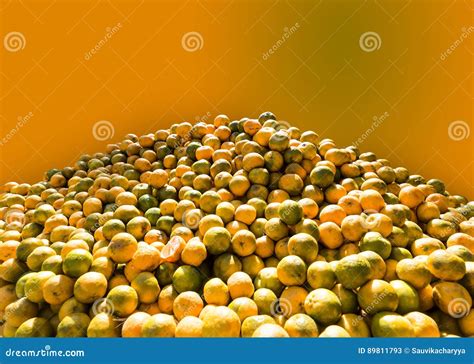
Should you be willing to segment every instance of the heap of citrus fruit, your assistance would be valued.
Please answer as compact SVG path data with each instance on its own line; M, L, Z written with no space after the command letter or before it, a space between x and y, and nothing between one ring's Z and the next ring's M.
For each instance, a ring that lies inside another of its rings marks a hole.
M330 139L320 140L316 132L302 131L278 120L268 111L256 119L246 118L233 121L223 114L216 117L213 124L184 122L140 137L129 133L121 143L108 145L106 152L82 156L75 166L47 171L44 181L34 184L6 183L0 194L0 310L4 337L56 336L61 337L239 337L405 337L474 336L474 203L461 196L448 194L442 181L411 174L403 167L392 168L387 160L378 158L372 153L362 153L354 146L340 148Z

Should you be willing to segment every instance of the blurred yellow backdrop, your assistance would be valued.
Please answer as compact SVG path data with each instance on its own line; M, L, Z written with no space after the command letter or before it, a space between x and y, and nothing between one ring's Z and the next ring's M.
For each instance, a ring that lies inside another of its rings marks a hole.
M130 1L0 0L2 46L1 55L1 80L0 181L36 182L45 170L73 164L80 154L104 150L107 143L118 140L129 132L139 134L153 131L179 121L210 120L222 112L233 118L256 116L267 110L303 129L312 129L342 145L357 144L362 151L374 151L379 157L390 159L394 166L405 165L413 173L444 179L451 193L473 196L472 79L472 65L474 30L472 18L473 2L469 0L449 1L242 1Z

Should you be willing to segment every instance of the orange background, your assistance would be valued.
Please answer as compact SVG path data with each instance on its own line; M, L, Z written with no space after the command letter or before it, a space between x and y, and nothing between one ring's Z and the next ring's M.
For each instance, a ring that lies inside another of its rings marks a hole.
M20 32L24 37L23 48L11 53L4 45L1 49L1 79L0 181L36 182L45 170L73 164L80 154L102 151L107 143L119 140L124 134L152 132L178 121L210 119L223 112L233 118L256 116L267 110L303 129L312 129L342 145L352 144L371 127L374 117L389 115L358 147L363 151L374 151L378 157L390 159L394 166L405 165L411 172L443 179L452 193L474 197L473 189L472 72L473 40L472 1L224 1L65 1L1 0L0 8L2 44L9 32ZM96 140L92 133L93 126L100 120L109 120L115 133L110 140ZM369 31L376 32L380 38L379 48L367 53L359 45L360 36ZM201 47L191 53L182 47L182 37L189 32L198 32L202 38ZM463 121L460 134L450 139L449 129L454 121ZM102 44L98 43L118 24L122 25ZM99 49L90 58L84 55L97 45ZM275 45L277 49L267 58L263 54ZM454 49L446 56L441 55L450 47ZM291 36L283 36L292 26ZM27 116L27 123L18 121Z

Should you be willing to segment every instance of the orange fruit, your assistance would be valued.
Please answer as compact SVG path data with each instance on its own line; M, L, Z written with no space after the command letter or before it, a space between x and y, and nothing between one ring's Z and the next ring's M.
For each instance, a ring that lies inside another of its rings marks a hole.
M254 286L251 277L247 274L243 272L235 272L229 277L227 281L227 285L230 295L234 299L240 297L252 297L254 290Z
M101 273L95 272L87 272L79 277L74 284L74 296L79 302L87 304L93 303L95 301L104 296L107 290L107 280L105 276Z
M151 304L157 301L160 291L160 287L158 281L155 277L153 273L149 272L141 272L133 279L131 283L131 287L137 292L139 301L146 304Z
M421 204L424 201L425 197L422 191L416 187L412 186L406 186L401 189L399 195L400 202L410 208L414 208Z
M371 189L366 190L361 192L359 197L359 201L363 211L370 212L378 212L385 207L385 202L383 198L379 192Z
M337 295L331 291L324 288L320 288L310 292L305 300L304 306L306 314L310 316L318 322L324 325L329 325L338 321L341 315L342 305Z
M174 317L167 314L160 313L153 315L144 321L142 328L142 337L174 337L176 329L176 323Z
M290 237L288 241L288 253L302 258L305 263L309 264L315 261L317 257L319 248L316 239L310 235L305 233L299 233Z
M93 317L87 329L87 337L120 337L120 328L118 327L116 322L112 316L105 313L100 313Z
M355 242L359 241L362 237L368 230L368 228L364 218L358 215L349 215L342 220L341 227L341 231L344 237L349 240Z
M278 278L284 285L289 286L298 286L303 284L306 280L306 273L307 267L303 259L298 256L294 255L289 255L280 260L277 266L277 272Z
M231 302L228 307L234 311L238 316L242 323L246 318L254 316L258 314L258 306L253 300L248 297L238 297Z
M57 327L57 337L87 337L87 330L91 320L87 314L83 313L72 313L62 319L59 323Z
M137 250L137 241L134 236L128 233L119 233L114 236L111 241L108 247L109 255L112 260L117 263L125 263L131 260L133 256Z
M362 208L358 198L354 196L347 195L342 197L341 197L337 203L341 208L345 211L346 215L358 215L362 213Z
M254 253L257 248L255 235L251 231L245 230L241 230L236 232L231 241L231 245L233 252L240 256L248 256Z
M223 306L217 306L211 309L201 318L203 322L202 335L204 337L240 337L240 328L241 324L238 315L234 311L227 307Z
M123 324L121 331L122 337L142 337L142 328L145 321L150 318L150 314L143 312L135 312L127 318Z
M318 329L316 324L314 320L309 316L303 313L299 313L290 317L285 323L284 328L290 337L318 337Z
M440 337L439 329L437 323L430 317L420 312L410 312L404 316L409 320L413 327L414 331L414 337Z
M203 323L201 319L197 317L191 316L187 316L180 320L177 325L175 332L175 337L202 337L202 333Z
M319 225L320 241L326 247L331 249L335 249L339 247L343 244L344 237L343 237L341 229L336 223L332 222L326 222Z
M473 254L474 252L474 237L462 232L458 233L456 233L452 235L448 238L446 243L447 247L456 246L458 245L463 246L470 250Z
M121 317L126 317L135 311L138 305L138 295L136 291L132 287L125 285L120 285L110 290L108 294L106 299L105 304L111 307L114 315Z
M440 216L440 212L438 207L435 203L431 202L422 202L416 209L416 214L419 221L426 223L433 219L441 217Z
M179 294L175 299L173 303L173 312L175 317L180 320L187 316L193 316L198 317L200 313L204 306L203 302L200 296L196 292L188 291Z
M333 222L340 226L343 220L347 215L344 209L338 205L328 205L321 209L319 216L319 220L323 223L328 222Z
M266 338L288 337L289 337L288 333L285 330L285 329L278 325L274 324L263 324L256 329L253 334L252 337L257 338L255 337Z

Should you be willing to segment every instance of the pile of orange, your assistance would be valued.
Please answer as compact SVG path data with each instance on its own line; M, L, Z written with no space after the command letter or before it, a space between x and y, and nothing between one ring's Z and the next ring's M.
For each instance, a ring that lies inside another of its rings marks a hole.
M43 181L33 184L9 182L0 189L0 316L3 337L220 337L421 337L474 336L474 203L446 191L442 181L412 174L353 146L339 148L332 139L321 139L314 131L301 131L267 112L254 119L230 120L225 114L215 117L213 124L184 122L140 137L130 133L120 143L108 145L106 152L82 156L74 166L47 171Z

